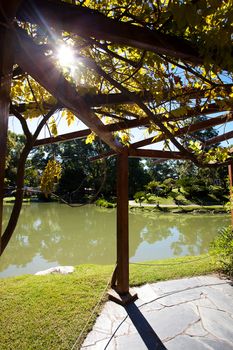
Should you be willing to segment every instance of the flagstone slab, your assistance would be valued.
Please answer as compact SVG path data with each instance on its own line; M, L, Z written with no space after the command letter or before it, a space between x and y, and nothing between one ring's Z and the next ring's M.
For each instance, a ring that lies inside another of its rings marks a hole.
M167 350L211 350L211 349L208 345L201 342L199 340L189 336L183 335L181 335L169 341L164 344L166 346Z
M222 339L229 342L233 344L233 318L229 316L226 312L203 307L200 307L199 309L204 329L205 329L210 333L217 338Z
M230 283L230 280L225 278L220 279L219 276L215 275L208 275L204 276L200 276L196 277L200 282L202 286L207 285L225 285L226 283Z
M194 308L190 305L186 305L183 304L167 308L154 313L147 313L145 316L147 320L158 336L162 340L170 339L185 331L189 326L199 320L199 316L195 313Z
M92 330L88 335L84 342L82 346L82 349L85 349L87 346L89 350L90 349L92 345L93 346L101 343L101 341L108 341L110 337L103 333L98 331Z
M193 336L197 337L200 337L205 336L209 333L203 328L202 322L200 321L197 322L193 324L189 327L186 329L185 333L190 336L195 337Z
M202 291L198 288L193 288L195 289L186 290L181 293L181 292L174 294L170 296L165 297L159 300L159 303L165 306L173 306L178 304L185 303L191 301L200 299Z
M225 294L231 297L232 299L233 297L233 284L228 282L228 284L226 281L226 283L218 285L210 286L214 289L220 291Z
M116 340L116 346L115 350L127 350L131 349L138 350L143 350L147 349L147 348L144 342L140 336L140 335L136 333L137 334L131 334L126 337L128 338L122 337L117 337Z
M227 312L231 314L233 314L233 298L230 296L226 294L221 290L213 289L212 287L208 287L208 288L203 289L203 291L207 296L210 301L216 306L218 310L222 310Z
M160 282L135 288L138 294L139 300L125 308L110 301L106 303L92 330L88 335L82 346L82 350L153 350L157 349L178 350L233 350L233 288L229 280L219 278L211 275L170 281ZM160 341L162 341L162 348Z
M160 282L151 284L151 286L156 294L159 296L167 294L176 291L180 291L197 287L202 285L202 284L201 280L197 277L192 277L194 278L188 278L177 280L172 280L164 282Z
M210 339L206 337L199 340L204 344L205 344L209 346L211 350L233 350L233 344L231 344L225 341L223 341L219 339Z

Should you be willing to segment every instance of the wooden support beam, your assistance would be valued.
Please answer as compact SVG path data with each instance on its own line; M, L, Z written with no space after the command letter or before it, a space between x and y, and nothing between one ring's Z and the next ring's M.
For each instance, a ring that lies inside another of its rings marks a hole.
M138 149L130 148L128 149L129 157L132 158L149 158L165 160L172 159L187 159L187 157L180 152L171 151L167 151L148 149ZM97 161L97 160L106 158L115 155L114 151L110 151L101 154L97 156L93 157L90 158L90 161Z
M228 172L230 187L230 197L231 213L231 225L233 230L233 163L230 163L228 166Z
M91 132L91 130L89 129L83 129L85 130L80 130L75 132L59 135L55 137L50 137L42 139L40 139L35 142L34 147L50 144L58 143L62 142L69 141L77 139L81 139L87 137Z
M94 95L89 93L82 95L83 99L87 103L89 107L96 107L116 105L127 104L135 104L129 97L122 93L98 94ZM197 106L189 110L183 115L180 116L170 115L169 120L174 121L181 120L195 116L206 114L210 114L214 113L228 111L226 110L222 110L216 103L212 103L205 106ZM204 93L202 90L194 88L187 88L184 90L180 89L179 97L183 94L189 94L190 99L197 98L197 97L201 98ZM144 101L154 101L154 96L147 91L143 91L139 94L135 93L135 99L139 98ZM20 113L23 113L26 109L33 108L37 108L37 104L35 102L31 102L26 104L24 103L17 104L17 108ZM166 99L170 97L168 89L163 89L163 101L166 102ZM50 109L54 106L52 104L44 103L43 107L46 109ZM148 122L149 118L144 117L144 121ZM229 93L231 91L226 89L226 93ZM163 118L163 115L159 115L160 118ZM167 121L167 117L164 117L164 120ZM21 67L15 68L21 70ZM62 106L59 107L62 109Z
M176 136L180 136L191 133L197 131L205 129L221 124L233 121L233 113L228 113L228 114L221 116L202 121L192 125L181 128L173 134ZM158 138L152 137L130 144L130 150L132 149L131 155L135 154L135 149L148 145L160 142L167 139L167 135L162 134L157 137ZM209 140L204 144L209 145L213 143L224 141L224 135L225 135L225 139L233 137L231 132L230 132L218 137ZM105 158L113 155L116 153L113 151L109 151L111 152L104 153L98 156L91 158L91 162L96 160ZM148 158L161 158L159 157L149 156L148 152ZM173 159L175 158L166 158L166 153L165 151L164 155L166 159ZM209 112L213 107L214 103L211 108L208 108ZM194 114L198 112L195 108ZM144 118L148 123L148 118ZM116 126L120 124L115 123ZM181 153L176 152L180 155ZM173 155L176 156L176 154Z
M139 119L127 120L127 119L118 123L114 123L105 125L103 125L103 129L107 131L111 132L134 128L141 126L146 126L150 123L150 119L147 117ZM85 137L92 132L88 129L79 131L60 135L56 137L51 137L43 139L38 140L35 144L35 146L43 145L61 142ZM228 114L227 116L214 118L207 121L200 122L193 125L182 128L174 135L186 133L188 131L189 133L206 128L209 124L213 125L217 125L218 123L222 123L232 121L233 117ZM135 148L142 147L149 144L158 142L164 140L165 136L161 134L161 136L154 140L154 137L143 140L131 145ZM194 114L197 113L196 109L193 110ZM181 119L186 119L183 115ZM163 119L167 122L167 117ZM112 152L111 155L115 154L115 152ZM188 118L190 113L186 117ZM178 118L175 119L178 120Z
M206 120L181 128L173 133L174 136L179 137L183 136L186 134L190 134L194 132L210 128L214 126L230 122L233 120L233 113L228 113L228 114ZM134 148L138 148L163 141L167 139L167 135L161 134L160 135L156 137L154 136L141 141L136 142L130 145Z
M113 276L112 283L112 289L109 293L109 299L118 303L122 305L125 305L137 299L137 294L129 290L129 235L128 212L128 150L129 149L125 148L122 153L117 155L117 264L116 269Z
M129 236L128 213L128 154L127 150L126 150L117 156L117 258L116 287L116 291L120 294L127 294L129 291Z
M92 94L87 93L83 95L82 94L83 100L87 103L89 107L96 107L107 106L123 104L133 104L132 100L131 100L125 95L121 93L99 94L94 95ZM21 103L17 105L17 108L20 113L24 113L26 109L34 108L38 108L36 102L31 102L26 104L25 103ZM154 98L152 94L146 91L145 91L140 94L140 95L135 93L135 97L139 97L144 101L150 101L154 100ZM47 109L51 109L54 105L48 103L44 103L43 108ZM168 94L168 91L164 92L165 96L169 95ZM61 110L64 107L60 106ZM79 87L77 87L78 91Z
M92 37L138 48L151 51L192 62L196 64L203 64L203 59L199 53L197 48L194 48L193 44L181 38L161 33L160 31L153 30L112 19L98 12L83 6L74 5L63 2L43 0L25 0L21 8L16 17L20 20L38 24L46 28L51 27L61 30L72 32L84 37Z
M187 156L183 154L180 152L171 151L167 151L148 149L134 149L130 148L129 151L129 157L134 158L145 158L164 159L187 159Z
M205 141L204 145L207 146L222 142L230 139L233 138L233 131L231 131L226 133L225 133L221 135L217 136L207 140L208 141Z
M114 139L113 135L104 129L104 125L91 110L85 101L77 92L74 86L67 81L56 67L50 58L44 55L44 54L40 47L34 43L24 30L18 28L15 37L15 56L16 62L20 65L23 70L29 74L59 101L61 105L67 108L72 112L88 127L94 132L107 144L116 152L120 152L122 147L118 141Z
M37 140L34 145L37 146L55 143L63 142L75 139L85 138L87 136L91 133L91 129L83 129L85 130L80 130L75 132L59 135L55 137L51 137ZM144 125L144 123L148 122L148 118L141 118L143 119L137 120L138 119L131 120L127 120L117 123L108 124L103 126L103 130L105 130L109 132L118 131L126 129L135 128L135 127ZM141 120L145 119L145 121ZM115 152L112 153L115 154Z
M150 122L150 118L144 117L140 119L125 120L117 123L108 124L103 126L103 130L111 132L118 131L126 129L135 128L139 126L147 126ZM52 137L41 139L36 141L35 146L50 144L82 138L88 136L91 132L89 128L85 130L79 131L60 135L56 137ZM107 104L107 96L99 94L95 96L84 95L84 100L91 106L95 103L100 103ZM201 111L201 107L196 107L192 110L189 110L185 115L176 117L172 116L168 119L172 121L175 120L185 119L190 117L197 116ZM123 94L110 94L109 96L108 103L111 104L114 100L122 103L124 98L127 99ZM207 114L216 112L219 108L215 104L207 105L203 111ZM150 144L153 138L148 138L148 139L140 141L131 145L135 148ZM27 105L22 104L17 106L17 110L21 113L26 110ZM36 107L36 103L32 103L31 108ZM163 116L158 115L159 119L160 117L163 121ZM45 108L52 107L45 104ZM116 153L112 151L110 155L114 155ZM164 121L168 122L165 116ZM104 154L102 158L106 157Z
M121 93L111 93L109 94L95 94L97 95L89 94L84 94L83 97L85 101L89 106L93 107L108 106L122 104L132 104L133 102L125 95ZM140 99L141 97L143 101L150 101L154 99L153 95L149 92L145 91L140 94L140 95L135 93L136 96L140 96ZM168 92L166 92L166 95L168 95Z

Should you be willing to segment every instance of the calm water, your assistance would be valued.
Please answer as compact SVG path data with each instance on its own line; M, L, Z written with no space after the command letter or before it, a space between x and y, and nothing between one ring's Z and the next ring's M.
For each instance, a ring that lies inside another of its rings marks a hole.
M32 273L58 265L75 265L85 263L109 264L115 262L115 249L116 241L115 237L116 215L115 210L102 209L95 206L88 206L73 208L60 204L48 203L50 204L25 204L16 230L9 244L0 260L0 277L20 275L26 273ZM226 215L184 215L149 213L138 213L130 213L130 261L135 262L187 255L197 255L208 251L208 246L221 227L230 224L230 217ZM5 223L10 214L11 206L5 206L4 211Z

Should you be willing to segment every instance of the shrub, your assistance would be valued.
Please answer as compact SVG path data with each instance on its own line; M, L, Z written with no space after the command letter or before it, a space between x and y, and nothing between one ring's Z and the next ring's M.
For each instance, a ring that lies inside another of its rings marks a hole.
M228 226L230 227L223 228L213 242L212 242L210 251L211 253L216 255L217 257L217 261L222 271L230 275L231 276L233 276L233 230L231 226Z
M139 202L141 207L141 203L146 199L146 193L143 191L138 191L140 192L136 192L133 197L134 197L135 202Z
M102 198L100 198L96 200L95 204L98 206L106 208L115 208L116 206L116 204L115 203L111 203L106 200Z

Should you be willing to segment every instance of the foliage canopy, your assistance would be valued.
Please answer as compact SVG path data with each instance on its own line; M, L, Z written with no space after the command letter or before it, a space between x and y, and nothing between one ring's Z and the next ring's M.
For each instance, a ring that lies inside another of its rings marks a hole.
M61 140L83 136L88 137L87 142L92 142L97 136L112 149L111 155L127 149L129 157L148 156L156 158L184 158L190 160L199 166L217 166L231 161L231 150L219 148L215 143L232 137L232 132L206 139L195 133L200 130L227 123L233 119L232 110L233 94L232 25L233 11L232 0L221 1L213 0L143 0L129 1L85 0L75 1L35 0L24 0L19 3L14 19L7 17L5 12L1 10L2 17L14 43L14 65L11 94L11 112L20 120L25 136L25 145L21 152L17 174L17 188L22 190L24 183L24 166L31 149L38 144L38 137L44 126L50 130L51 137L48 142L57 141L59 118L64 118L70 126L77 116L88 128L71 136L64 136ZM16 205L13 210L11 218L2 239L2 252L9 240L16 224L20 210L23 190L16 192ZM72 64L61 64L58 54L60 45L72 48L75 59ZM176 152L142 152L140 147L154 143L164 141L164 147ZM147 133L146 139L139 142L133 142L129 129L143 125ZM38 126L33 135L28 126L29 118L38 118ZM197 120L202 115L209 117L205 120ZM55 113L60 110L64 111L59 115Z
M28 1L24 1L18 12L18 22L19 52L24 46L25 60L28 54L27 50L34 43L37 50L44 58L44 69L47 61L53 64L56 70L62 74L76 92L89 106L94 116L95 124L102 122L97 130L97 135L104 138L100 126L116 123L120 120L126 121L125 127L115 132L123 145L128 145L131 140L127 122L132 119L140 121L144 118L148 134L152 134L154 139L148 139L148 144L167 139L184 155L198 164L224 162L229 158L229 153L216 148L214 152L205 149L205 140L195 138L194 134L182 127L196 123L196 117L219 112L221 115L232 110L233 93L232 76L233 68L232 51L232 20L233 16L232 1L201 0L175 1L154 1L93 1L68 1L64 2L42 1L40 8L37 0L33 6ZM69 126L74 120L74 115L85 119L85 115L81 115L65 105L53 91L43 78L39 85L35 80L37 76L34 70L25 74L24 62L15 71L20 73L13 78L12 103L19 106L26 103L26 107L22 114L23 118L31 118L45 115L49 107L55 103L54 96L58 102L58 109L64 109L61 119L65 117ZM61 66L57 56L58 48L62 43L72 48L75 54L75 60L72 65ZM57 136L56 118L50 117L49 127L52 135ZM110 98L116 94L121 96L121 103L113 104ZM75 19L83 18L83 30L73 24ZM97 94L101 102L96 104L90 103ZM232 118L230 113L222 122L226 123ZM94 139L94 134L88 135L88 143ZM179 139L175 137L179 130L183 130ZM54 19L51 14L53 8L57 17ZM61 11L64 11L67 18L62 16ZM108 24L109 33L104 32ZM90 30L88 20L92 20ZM167 141L164 147L170 147ZM59 22L64 18L64 24ZM28 41L28 47L23 43ZM137 41L134 33L138 35ZM43 21L37 18L42 17Z

